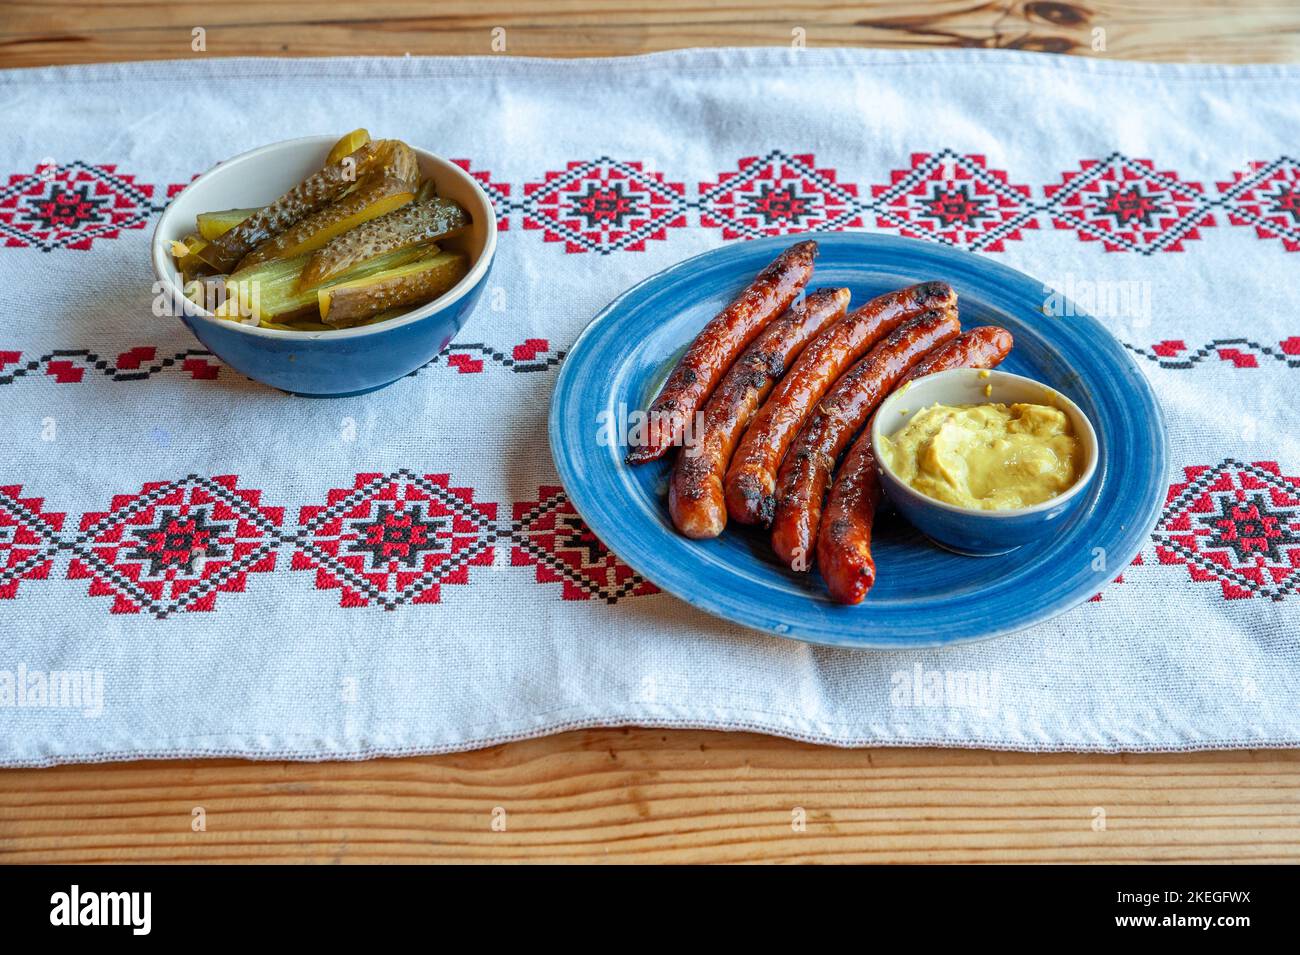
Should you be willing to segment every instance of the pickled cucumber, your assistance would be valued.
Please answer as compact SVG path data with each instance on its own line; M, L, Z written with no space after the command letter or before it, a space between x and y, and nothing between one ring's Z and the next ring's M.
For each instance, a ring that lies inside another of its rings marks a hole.
M198 258L198 252L209 243L197 233L192 233L179 240L174 240L171 244L171 251L178 270L181 274L183 283L198 274L202 270L202 264Z
M226 303L213 313L218 317L239 320L250 318L264 323L271 320L282 322L288 317L301 317L317 321L317 288L298 292L300 274L310 257L303 254L287 259L277 259L231 274L225 282ZM338 277L335 282L359 279L409 263L426 252L422 249L403 249L373 259Z
M469 271L465 254L442 252L435 241L458 234L470 225L470 215L455 202L437 198L434 180L422 178L414 151L400 140L372 140L365 129L357 129L340 138L329 151L323 167L266 207L209 211L196 216L195 231L170 244L189 301L220 317L288 331L317 332L386 321L446 292Z
M401 248L424 244L456 235L469 225L470 217L460 205L451 200L434 197L428 201L409 204L338 235L317 251L303 272L300 281L303 289L317 286L378 255Z
M463 253L441 252L434 256L422 258L412 263L325 287L317 291L320 316L324 323L341 328L359 324L370 317L394 308L425 303L448 291L468 273L468 259Z
M214 311L224 306L226 299L224 276L210 276L198 279L192 279L185 282L182 290L185 297L192 305L202 310Z
M295 256L314 251L338 236L359 225L409 203L414 195L407 184L397 180L384 178L369 182L356 192L320 210L282 234L260 245L241 260L237 267L241 270L278 259Z
M276 200L211 241L199 253L200 262L211 272L226 272L260 243L277 236L340 196L380 163L391 159L393 152L390 140L370 141L339 162L329 164L303 181Z
M272 259L291 257L320 248L337 236L361 224L384 215L412 200L418 185L418 163L412 150L402 142L386 141L386 159L366 178L358 181L354 191L308 216L284 232L261 243L239 262L238 269L244 269Z
M192 252L191 245L196 246L202 240L198 233L191 233L178 240L172 240L170 246L173 257L179 260L184 256Z
M341 137L331 149L325 161L326 165L339 161L346 156L350 155L370 141L370 135L366 129L359 128Z
M256 208L246 208L200 213L196 218L199 235L203 238L210 241L219 237L260 210Z
M226 281L226 302L213 313L218 317L236 320L280 318L307 311L310 304L292 301L298 277L309 257L302 255L294 259L276 260L257 268L244 270L231 274Z
M181 239L171 241L171 252L180 268L182 260L189 256L195 255L207 242L198 232L192 232Z

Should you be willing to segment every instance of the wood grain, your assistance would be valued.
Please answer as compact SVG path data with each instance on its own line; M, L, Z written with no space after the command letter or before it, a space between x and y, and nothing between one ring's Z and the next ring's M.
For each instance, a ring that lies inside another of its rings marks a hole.
M654 3L589 0L393 0L359 4L351 0L277 0L273 2L156 2L152 0L0 0L0 67L237 55L493 55L493 30L504 27L505 55L574 56L633 54L676 48L718 45L788 45L800 29L808 45L899 47L999 47L1133 59L1238 62L1300 61L1300 6L1290 0L1090 0L1086 2L981 2L954 0L816 3L799 0L701 3L697 0L658 0ZM205 30L205 52L192 51L192 30Z
M587 862L1100 862L1300 861L1300 753L1290 751L1138 756L1039 755L923 749L834 750L750 735L687 731L610 730L577 732L452 756L319 764L212 761L113 764L0 773L0 862L392 862L396 861ZM202 806L208 829L191 831L192 810ZM493 810L504 809L505 831L493 831ZM803 832L791 825L799 808L807 819Z

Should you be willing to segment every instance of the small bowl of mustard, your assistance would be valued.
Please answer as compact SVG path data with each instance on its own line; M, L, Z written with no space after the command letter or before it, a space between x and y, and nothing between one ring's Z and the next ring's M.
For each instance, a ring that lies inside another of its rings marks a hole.
M871 425L871 442L885 493L901 515L935 543L957 553L975 556L1002 555L1062 527L1086 499L1084 492L1096 475L1099 442L1090 421L1073 401L1041 382L997 370L954 369L914 380L890 396L879 406Z

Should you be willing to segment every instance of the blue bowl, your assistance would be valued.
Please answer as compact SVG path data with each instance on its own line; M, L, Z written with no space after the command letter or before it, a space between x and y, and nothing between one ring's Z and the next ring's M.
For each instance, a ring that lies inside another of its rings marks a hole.
M1097 433L1077 404L1044 384L1025 377L994 370L956 369L920 378L890 395L879 407L872 422L870 437L885 494L900 514L930 540L951 551L968 556L992 556L1004 554L1050 534L1065 526L1088 496L1083 493L1093 479L1100 456ZM935 404L968 405L988 402L1041 404L1056 407L1069 417L1085 459L1084 470L1070 488L1053 498L1026 508L1001 511L983 510L956 506L930 497L910 487L889 468L881 454L880 440L901 430L916 413Z
M471 176L453 163L414 147L423 175L434 179L439 195L459 202L472 216L471 228L442 247L466 252L471 265L468 274L443 296L389 321L355 328L326 331L292 331L264 328L215 317L184 299L170 244L193 231L198 212L258 206L271 202L321 166L337 136L317 136L277 143L242 154L204 173L173 199L159 220L152 240L152 258L157 280L154 291L209 351L240 373L252 379L294 394L319 397L345 396L373 390L396 381L433 359L453 340L481 296L491 269L497 241L496 216L489 197Z

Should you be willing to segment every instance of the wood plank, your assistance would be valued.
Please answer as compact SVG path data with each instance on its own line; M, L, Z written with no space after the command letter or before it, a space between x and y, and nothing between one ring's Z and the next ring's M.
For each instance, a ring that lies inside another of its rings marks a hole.
M1082 756L918 749L835 750L746 734L628 729L576 732L449 756L326 764L232 761L143 762L0 772L0 861L125 862L199 861L356 862L428 861L705 862L795 861L916 862L1038 861L1300 861L1300 753L1287 751L1170 755ZM191 831L192 809L206 811L207 832ZM491 828L496 806L505 811L505 832ZM804 832L791 826L798 808L807 816ZM1093 828L1098 809L1105 812L1105 830Z
M1247 0L1229 5L1211 0L1102 0L1090 5L1058 2L978 3L945 0L921 6L889 0L861 3L762 2L701 4L693 0L666 0L652 5L540 0L446 0L436 5L409 0L358 5L344 1L258 3L73 2L57 4L9 1L0 17L0 67L123 60L242 55L492 55L493 28L505 27L506 55L577 56L633 54L674 48L719 45L787 45L798 27L809 45L901 47L1000 47L1135 59L1241 62L1300 61L1300 6L1281 0ZM191 29L205 28L206 52L191 51ZM1105 51L1094 50L1094 28L1105 30Z

